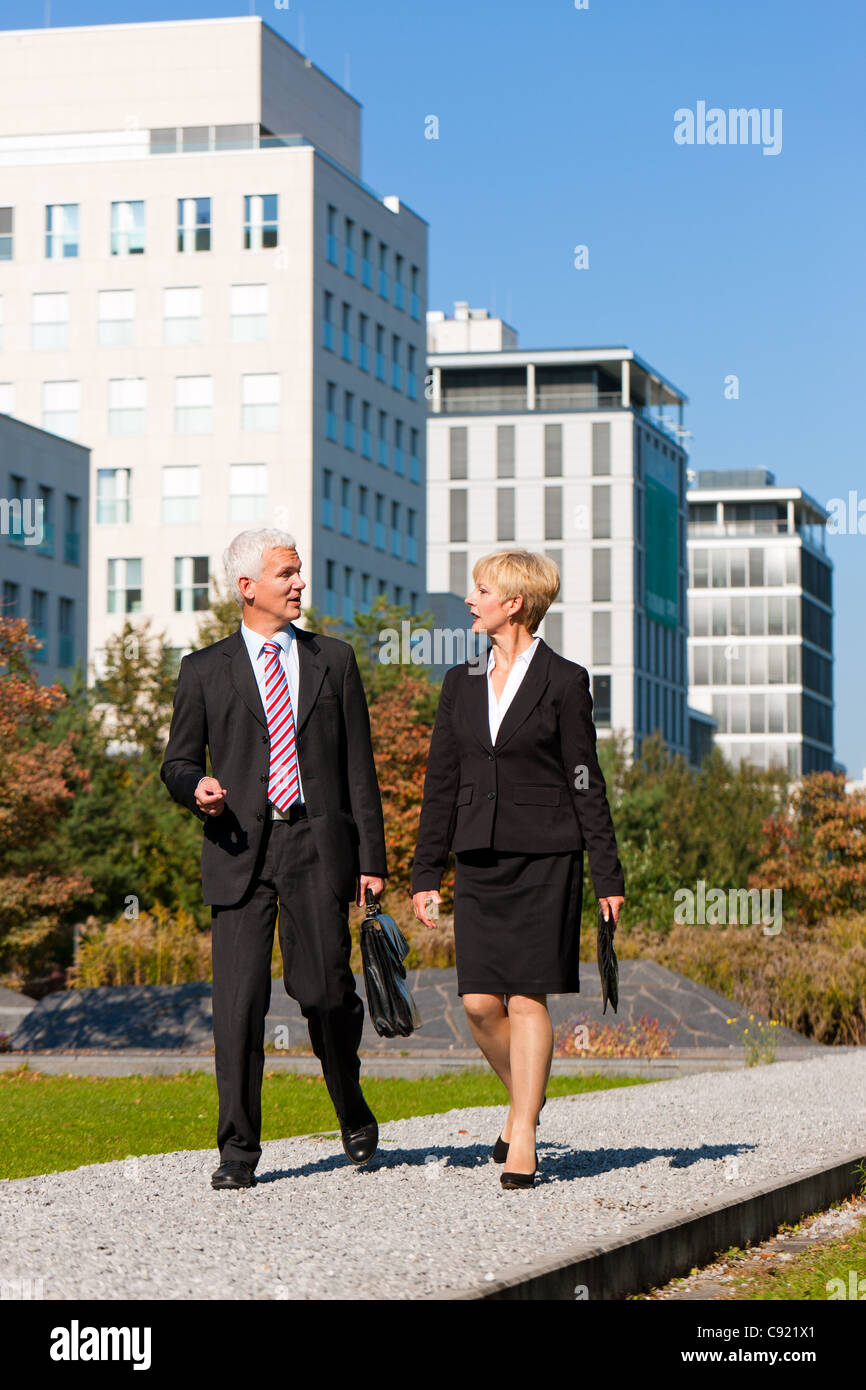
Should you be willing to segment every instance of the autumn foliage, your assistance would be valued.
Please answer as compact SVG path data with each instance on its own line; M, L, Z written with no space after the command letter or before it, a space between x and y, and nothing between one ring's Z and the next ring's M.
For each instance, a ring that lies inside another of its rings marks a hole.
M382 798L389 873L387 888L408 894L411 887L411 872L416 843L427 758L432 728L429 712L429 694L414 676L404 674L380 693L370 706L372 742ZM442 883L443 910L450 911L453 889L453 872L449 871Z
M86 780L84 770L78 765L71 737L53 743L46 737L54 714L67 698L61 686L41 686L29 666L29 653L39 645L24 620L0 619L0 757L3 769L0 796L0 969L26 965L43 952L48 938L55 934L65 911L89 886L85 877L76 873L57 873L50 863L41 863L41 849L70 803L76 785Z
M771 886L782 889L785 917L795 916L807 926L838 914L866 911L866 793L846 794L844 775L826 772L812 774L794 788L788 805L764 820L761 864L750 881L753 886Z

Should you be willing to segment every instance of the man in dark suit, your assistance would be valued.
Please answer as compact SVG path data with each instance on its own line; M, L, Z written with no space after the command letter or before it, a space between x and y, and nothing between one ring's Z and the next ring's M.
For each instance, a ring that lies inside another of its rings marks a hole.
M250 1187L260 1155L264 1022L269 1005L274 924L277 916L286 990L300 1003L340 1124L345 1152L354 1163L367 1162L377 1150L378 1128L359 1085L363 1008L350 967L349 901L363 904L367 887L378 897L387 874L382 808L372 751L368 710L354 652L347 642L295 628L305 585L294 539L283 531L267 530L240 533L225 552L226 572L242 609L242 624L235 634L182 658L170 731L161 774L171 796L203 821L201 868L204 902L212 907L213 1021L219 1103L218 1142L221 1163L211 1178L215 1188Z

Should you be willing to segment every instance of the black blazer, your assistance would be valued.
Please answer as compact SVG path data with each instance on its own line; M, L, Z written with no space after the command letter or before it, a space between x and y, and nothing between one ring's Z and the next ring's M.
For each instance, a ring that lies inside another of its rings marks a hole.
M267 795L269 748L267 722L253 668L240 629L235 634L185 656L181 661L170 733L160 774L173 798L202 819L204 835L200 860L204 903L231 906L239 902L251 884L269 809ZM311 633L292 625L298 648L299 672L297 747L305 800L316 847L328 878L342 902L355 898L359 873L387 875L382 808L371 744L368 708L353 648L339 639ZM218 816L206 816L194 801L194 789L206 772L206 747L210 753L213 774L228 791L224 811Z
M587 669L563 657L541 640L520 685L500 724L495 745L489 741L487 661L466 662L449 670L445 676L430 745L412 879L412 893L439 888L449 849L456 853L484 848L530 853L587 850L596 897L624 896L624 880L602 773L598 763Z

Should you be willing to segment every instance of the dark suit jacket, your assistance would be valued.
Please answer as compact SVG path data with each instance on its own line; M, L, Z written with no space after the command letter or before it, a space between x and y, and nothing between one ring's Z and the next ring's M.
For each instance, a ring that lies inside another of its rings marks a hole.
M267 722L253 668L240 629L234 635L185 656L180 665L171 729L160 774L173 798L203 821L201 868L204 903L228 906L240 902L251 883L269 809L267 795L269 748ZM384 877L387 873L382 809L371 744L368 708L353 648L343 640L311 633L292 625L298 644L299 672L297 747L305 801L316 846L326 874L341 901L354 899L360 872ZM228 791L224 811L218 816L205 816L195 804L194 789L206 772L206 747L210 753L213 774Z
M515 696L502 719L494 746L489 739L487 661L467 663L449 669L444 680L429 751L412 882L412 893L439 888L449 849L459 852L487 848L526 853L587 850L596 897L624 896L624 880L602 773L598 763L587 669L560 656L541 639Z

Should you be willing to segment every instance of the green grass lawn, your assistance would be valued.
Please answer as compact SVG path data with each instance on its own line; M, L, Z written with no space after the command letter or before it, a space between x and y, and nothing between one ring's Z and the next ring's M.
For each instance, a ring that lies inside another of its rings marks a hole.
M45 1074L25 1067L0 1074L0 1114L3 1118L5 1140L0 1160L0 1178L13 1178L76 1168L84 1165L167 1151L215 1148L218 1103L215 1077L204 1072L183 1072L172 1076L140 1075L115 1078ZM370 1078L363 1080L364 1094L380 1122L474 1106L504 1106L508 1093L494 1075L481 1069L420 1079ZM322 1077L266 1071L262 1090L263 1140L337 1129L337 1121ZM624 1086L657 1083L637 1078L596 1076L552 1076L546 1094L554 1097ZM491 1127L490 1144L497 1138Z
M856 1228L837 1239L816 1240L813 1247L793 1254L789 1260L781 1262L775 1258L765 1262L753 1251L737 1249L726 1252L725 1258L733 1278L730 1286L732 1301L826 1301L834 1295L848 1301L852 1296L850 1271L855 1271L853 1296L860 1299L866 1298L866 1219ZM831 1280L841 1280L843 1287L836 1286L826 1287ZM798 1227L785 1227L781 1229L797 1231Z

